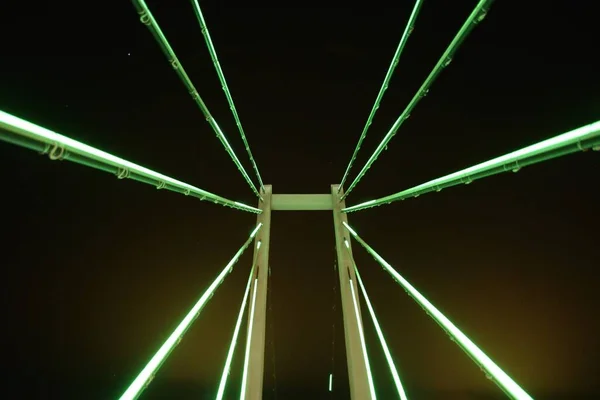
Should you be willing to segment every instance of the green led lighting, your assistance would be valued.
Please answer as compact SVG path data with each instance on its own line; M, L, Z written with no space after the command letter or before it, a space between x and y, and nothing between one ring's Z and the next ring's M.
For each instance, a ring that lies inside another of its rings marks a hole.
M239 131L241 137L250 160L258 180L260 188L264 191L264 185L257 166L251 151L236 108L234 104L232 96L225 79L225 77L220 64L207 26L200 6L198 0L192 0L192 4L202 31L208 49L220 82Z
M333 374L329 374L329 392L332 392L333 388Z
M246 348L244 363L243 373L240 396L240 400L244 400L246 397L246 389L247 381L249 370L249 363L251 344L253 322L254 316L256 299L257 289L257 285L258 279L254 279L254 283L253 296L251 305L250 316L248 323L248 330Z
M362 325L356 297L357 296L354 289L353 281L350 279L349 281L354 308L359 330L359 336L367 373L369 388L371 396L371 400L376 400L376 396L372 374L368 357L364 335L364 331Z
M260 209L249 206L239 202L230 200L138 165L105 152L4 112L0 110L0 139L22 146L50 153L51 158L57 158L69 160L117 174L121 178L130 178L162 188L184 194L193 196L203 200L209 201L241 210L260 214ZM9 132L5 134L2 130Z
M513 152L433 180L414 187L388 196L342 209L343 212L352 212L412 197L416 197L422 194L443 189L463 183L467 184L477 179L509 171L516 172L523 167L575 152L592 148L597 149L600 144L600 121L596 122Z
M161 48L168 61L175 71L202 112L204 116L236 166L257 197L261 198L255 186L242 165L218 124L211 114L180 62L159 26L144 0L132 0L134 5L140 16L141 22L148 27Z
M169 337L120 398L120 400L130 400L137 399L141 393L149 383L164 361L179 342L184 334L199 315L205 305L226 277L232 270L234 266L250 243L262 225L260 223L254 230L250 236L197 302Z
M234 330L233 336L230 345L227 355L226 362L223 371L216 398L218 400L222 400L224 395L227 380L230 373L231 365L237 342L247 301L254 272L254 266L253 264L248 280L238 316Z
M408 119L410 115L420 100L427 95L432 84L444 68L450 64L455 53L475 26L484 19L493 0L480 0L457 34L452 41L422 85L406 108L395 122L354 180L339 200L344 200L366 173L382 152L387 148L388 144L406 119Z
M396 271L377 253L345 222L342 223L351 234L375 259L407 292L449 335L489 376L493 381L513 399L518 400L534 400L526 392L501 369L485 354L445 316Z
M377 333L380 343L382 347L391 373L399 396L401 400L408 400L402 384L396 367L394 363L388 346L386 342L381 328L376 316L372 305L367 294L367 292L362 281L356 265L352 260L354 267L356 277L362 292Z
M352 155L349 163L343 176L338 188L338 193L340 192L346 180L359 151L375 116L376 111L379 109L383 96L389 85L390 81L395 69L399 62L400 57L409 37L414 29L416 19L420 10L423 0L416 0L414 7L408 21L405 29L383 82L372 109L367 119L367 121L360 136L356 147Z

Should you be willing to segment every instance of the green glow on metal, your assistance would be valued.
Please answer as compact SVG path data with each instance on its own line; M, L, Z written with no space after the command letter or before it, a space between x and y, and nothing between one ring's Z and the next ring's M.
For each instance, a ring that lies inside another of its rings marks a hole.
M342 212L351 212L390 203L396 201L418 196L429 192L436 191L463 183L467 184L477 179L509 171L517 172L520 168L564 155L600 146L600 121L596 122L513 152L433 180L427 182L406 190L378 199L369 201L343 209Z
M116 174L121 178L129 178L161 188L179 193L193 196L197 198L241 210L256 213L261 213L260 209L249 206L239 202L230 200L138 165L105 152L52 131L2 111L0 111L0 139L46 153L50 152L51 159L55 151L60 155L55 158L65 159ZM2 130L9 132L5 134Z
M216 399L219 400L223 399L225 389L228 377L230 373L231 365L241 326L246 305L254 272L254 266L253 264L249 277L243 298L231 341L222 375L217 394Z
M373 107L369 115L366 123L360 136L356 147L352 155L349 163L343 176L338 188L338 193L340 192L345 182L365 138L374 118L376 112L380 106L384 94L388 87L394 71L398 64L400 57L409 37L414 29L416 19L420 10L423 0L416 0L415 4L393 58L376 99Z
M371 400L376 400L376 396L373 379L367 352L365 339L364 336L364 332L361 320L357 302L356 295L354 288L353 281L349 279L351 294L353 301L354 309L358 324L360 341L366 368L370 392L371 396Z
M377 253L345 222L342 223L351 234L375 259L406 291L446 332L489 376L502 390L512 398L516 400L534 400L526 392L501 369L446 317L405 279L395 270Z
M246 392L247 379L249 371L249 363L252 332L253 321L255 308L257 289L257 285L258 279L254 279L254 283L253 296L251 305L250 316L248 323L248 330L244 365L240 396L240 400L245 400L246 396L245 390Z
M382 347L391 373L399 396L401 400L408 400L402 384L396 367L392 358L391 353L387 344L371 303L367 294L367 292L362 281L356 265L353 260L355 273L364 298L375 327L380 343Z
M192 97L200 109L211 127L238 169L257 197L261 198L260 195L225 136L223 132L213 117L178 59L144 0L132 0L140 17L141 22L148 27L161 48L169 63L174 69Z
M333 374L330 373L329 376L329 392L332 392L333 388Z
M394 123L365 165L339 200L344 200L362 178L381 153L387 148L388 144L405 120L408 119L411 113L422 98L426 96L432 83L436 79L443 69L449 65L454 55L462 43L477 24L483 20L493 0L480 0L476 6L433 69L404 111Z
M179 342L184 334L199 315L205 305L228 274L232 271L235 264L252 241L254 235L260 228L262 224L259 224L254 230L250 236L197 302L169 337L120 398L120 400L130 400L137 399L141 393L149 383L164 361Z
M223 90L227 99L229 106L234 118L244 145L257 177L261 189L264 190L264 185L256 163L252 153L235 106L223 72L217 56L216 51L211 39L210 34L200 7L198 0L192 0L192 4L202 31L210 55Z

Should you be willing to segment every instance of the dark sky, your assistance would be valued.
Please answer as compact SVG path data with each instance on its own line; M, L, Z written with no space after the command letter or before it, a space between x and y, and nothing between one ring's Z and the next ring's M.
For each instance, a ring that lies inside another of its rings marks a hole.
M248 236L256 216L188 198L67 162L53 162L31 151L0 142L0 177L2 185L3 344L3 387L15 393L11 398L113 399L122 392ZM350 222L363 237L536 399L600 397L600 325L597 315L600 298L598 155L588 151L407 201L350 214ZM28 2L1 9L0 109L145 166L229 198L255 205L255 198L129 2ZM261 5L249 9L209 0L202 4L215 46L264 181L278 193L324 193L341 178L382 81L414 2L395 9L374 1L371 6L298 8ZM392 193L587 124L600 118L600 92L597 19L587 2L497 0L483 23L476 29L348 200L349 205ZM331 213L273 213L271 250L273 325L266 356L265 399L272 398L274 354L278 398L328 398L327 382L332 362L332 324L336 322L334 398L348 398L340 311L332 314L335 252ZM355 257L411 399L493 399L505 397L366 253L355 244ZM213 398L251 264L246 254L161 370L142 398ZM353 171L357 172L414 94L477 2L427 0ZM181 62L250 173L250 168L189 1L148 1ZM371 321L364 319L377 388L383 398L392 385ZM243 350L239 347L232 377L238 387Z

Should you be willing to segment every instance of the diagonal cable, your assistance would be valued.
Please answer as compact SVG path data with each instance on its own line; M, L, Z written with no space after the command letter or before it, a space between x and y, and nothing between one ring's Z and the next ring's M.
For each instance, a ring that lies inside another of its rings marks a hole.
M394 279L418 305L420 305L423 309L449 336L486 374L486 376L502 389L511 399L518 400L533 400L532 398L460 330L413 286L403 277L384 259L372 248L345 222L343 222L344 227L349 231L353 238L361 244L365 249Z
M410 36L414 29L415 22L421 7L423 0L417 0L408 21L405 29L383 82L372 109L370 113L349 163L343 176L338 188L338 193L342 188L347 178L360 149L374 118L376 112L379 108L384 94L388 87L393 74L398 64L403 50Z
M144 167L85 144L7 113L0 110L0 140L47 154L51 160L67 160L107 172L115 174L118 179L130 179L155 186L158 189L164 189L218 204L249 212L260 214L261 210L236 201L233 201Z
M247 152L258 180L260 189L264 189L264 185L256 163L252 153L235 106L223 72L220 64L207 26L199 4L198 0L192 0L192 4L202 31L209 52L223 90L227 99L230 108Z
M202 112L211 127L238 169L257 197L261 197L256 187L248 175L225 136L223 132L213 117L196 89L185 71L152 14L149 9L144 0L132 0L140 16L140 21L147 26L160 46L164 54L188 90L190 94Z
M434 80L438 77L442 70L450 64L455 53L475 26L484 19L493 0L480 0L474 9L426 79L406 108L394 123L381 142L346 191L339 199L344 200L366 173L379 156L385 149L404 121L408 119L411 113L422 98L426 96Z

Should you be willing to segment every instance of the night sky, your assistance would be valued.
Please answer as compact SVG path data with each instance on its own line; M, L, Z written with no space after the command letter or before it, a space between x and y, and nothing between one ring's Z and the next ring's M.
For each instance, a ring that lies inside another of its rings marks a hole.
M2 390L8 398L109 399L120 395L246 239L255 224L255 215L185 197L65 161L52 161L31 151L0 142L0 172L2 200L1 246L3 330ZM599 246L599 154L587 151L406 201L350 214L349 221L357 232L536 399L579 399L600 397ZM0 109L134 162L231 199L256 205L254 196L128 0L124 2L26 2L0 10L3 47L0 65ZM207 0L201 5L240 117L263 178L278 193L328 193L330 184L339 183L390 63L414 2L392 9L381 3L305 8L267 5L245 8ZM600 98L597 19L588 2L497 0L482 24L478 26L347 201L348 205L387 195L599 120ZM331 212L273 212L271 236L272 308L265 360L265 399L349 398L339 295L334 297L335 247ZM354 255L411 399L501 399L505 396L356 242ZM149 399L214 399L250 267L251 255L246 253L141 397ZM416 92L477 2L427 0L351 175L352 179ZM253 174L189 1L154 1L147 3L198 90L249 173ZM363 309L367 342L379 397L394 399L393 384L368 313ZM229 399L238 395L243 354L241 343L234 362ZM333 367L335 390L330 398L326 384Z

